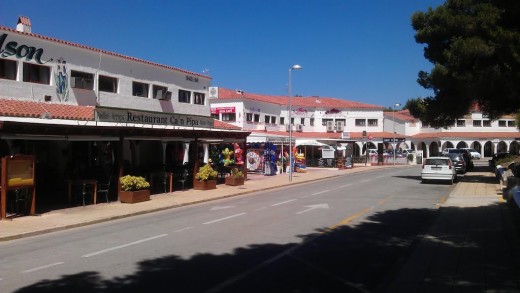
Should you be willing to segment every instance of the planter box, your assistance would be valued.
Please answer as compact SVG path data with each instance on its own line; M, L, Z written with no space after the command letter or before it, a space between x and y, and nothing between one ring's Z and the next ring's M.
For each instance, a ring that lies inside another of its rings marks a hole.
M135 203L142 202L150 200L150 192L149 188L144 190L134 191L121 191L119 194L119 198L121 203Z
M216 180L210 180L204 181L194 180L194 184L193 188L196 190L205 190L216 189Z
M229 176L225 178L225 184L228 185L235 186L244 185L244 177L239 178L235 178L231 176Z

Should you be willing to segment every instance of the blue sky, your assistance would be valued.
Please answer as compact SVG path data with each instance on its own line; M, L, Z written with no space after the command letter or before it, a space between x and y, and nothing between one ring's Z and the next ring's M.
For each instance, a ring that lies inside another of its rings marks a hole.
M64 1L2 0L0 7L0 25L14 28L19 15L30 17L33 27L31 32L201 73L208 68L214 86L272 95L287 95L288 69L298 63L304 69L292 72L292 91L294 95L333 97L389 107L397 102L404 103L409 99L432 94L416 84L417 74L420 70L430 70L431 65L423 56L423 47L415 42L410 18L413 13L443 4L445 0L342 0L305 1L289 0L225 0L155 1L151 0L113 1L108 0Z

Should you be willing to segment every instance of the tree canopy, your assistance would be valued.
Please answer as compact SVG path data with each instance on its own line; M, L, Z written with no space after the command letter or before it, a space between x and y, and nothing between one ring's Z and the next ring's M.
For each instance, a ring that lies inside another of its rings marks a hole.
M503 115L517 113L520 109L520 1L502 0L447 0L444 4L434 9L429 8L427 12L415 12L412 17L412 26L416 32L415 37L416 42L425 45L424 55L434 66L430 72L420 71L417 82L425 88L433 90L434 96L409 100L407 104L411 114L434 127L445 127L452 124L454 120L467 114L474 105L478 105L482 111L493 120Z

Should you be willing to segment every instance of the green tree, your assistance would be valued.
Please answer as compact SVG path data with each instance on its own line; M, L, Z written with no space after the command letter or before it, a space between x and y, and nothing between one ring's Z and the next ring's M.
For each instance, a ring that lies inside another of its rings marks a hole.
M447 0L444 4L434 9L429 8L427 12L415 12L412 17L412 26L416 32L415 41L425 45L424 55L434 66L430 72L421 71L418 75L418 83L425 88L433 90L434 96L412 100L408 106L411 114L434 127L445 127L452 124L454 120L468 113L471 107L476 103L492 120L506 114L516 113L520 108L520 1L504 0Z

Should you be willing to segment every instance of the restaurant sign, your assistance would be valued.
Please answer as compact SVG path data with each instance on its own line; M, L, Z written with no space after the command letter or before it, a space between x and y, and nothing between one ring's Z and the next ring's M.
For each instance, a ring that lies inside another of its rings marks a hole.
M96 108L96 113L95 117L96 121L101 122L127 123L140 124L146 124L168 126L176 126L193 127L210 128L214 128L214 119L210 117L190 115L146 112L142 111L128 110L104 108Z
M235 113L236 110L235 107L218 107L216 108L211 108L211 114L229 113Z

